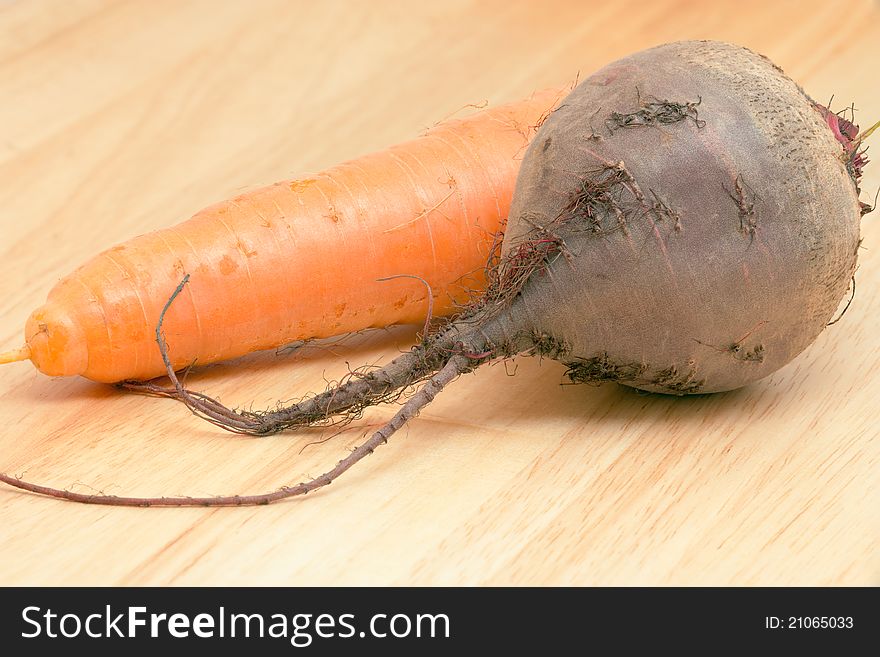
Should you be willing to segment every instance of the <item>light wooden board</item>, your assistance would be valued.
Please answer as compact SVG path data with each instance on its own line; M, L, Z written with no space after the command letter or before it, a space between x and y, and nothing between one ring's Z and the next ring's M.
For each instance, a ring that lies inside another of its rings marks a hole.
M876 423L880 382L880 217L865 217L857 296L847 316L786 369L742 391L687 399L641 396L618 386L563 386L561 365L520 358L514 377L499 365L462 378L385 447L321 493L265 508L137 510L78 506L0 488L0 584L517 584L880 585L880 442ZM509 101L583 74L633 50L680 38L714 38L739 42L769 55L816 97L855 102L865 123L880 118L880 9L873 3L771 2L381 2L2 0L0 9L0 350L19 345L24 319L62 275L101 249L145 231L172 224L237 191L322 167L409 138L468 103ZM81 379L49 379L20 362L0 368L0 468L47 484L119 494L205 494L266 491L323 472L392 411L385 407L320 446L309 444L331 434L316 429L254 441L224 434L170 401L128 395ZM413 339L414 329L403 327L283 356L264 354L194 373L190 383L230 403L263 406L312 390L345 372L345 363L385 362ZM864 178L867 191L880 186L880 162Z

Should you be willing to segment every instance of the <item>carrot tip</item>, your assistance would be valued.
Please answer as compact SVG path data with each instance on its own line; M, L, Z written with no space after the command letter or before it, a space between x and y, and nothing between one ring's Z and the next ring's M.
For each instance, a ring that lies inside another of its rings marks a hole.
M30 359L30 352L29 347L26 345L19 348L5 352L0 353L0 364L4 364L26 360Z

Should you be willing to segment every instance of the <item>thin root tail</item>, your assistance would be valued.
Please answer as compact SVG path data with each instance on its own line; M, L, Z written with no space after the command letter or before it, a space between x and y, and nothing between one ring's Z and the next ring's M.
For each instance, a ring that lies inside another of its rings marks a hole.
M0 353L0 365L5 364L27 360L30 358L30 348L25 344L24 346L5 352Z
M128 497L98 494L82 494L31 483L4 473L0 473L0 482L36 494L80 503L132 507L195 507L250 506L265 505L296 496L303 495L328 485L359 461L384 443L400 428L419 413L445 386L470 367L470 360L465 356L455 355L413 395L406 402L388 422L329 471L309 481L262 494L207 497Z

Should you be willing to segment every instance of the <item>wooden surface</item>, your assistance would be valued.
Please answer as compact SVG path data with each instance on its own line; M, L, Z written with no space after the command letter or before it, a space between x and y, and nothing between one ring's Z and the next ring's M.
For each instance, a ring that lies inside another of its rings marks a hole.
M880 216L865 217L856 300L845 317L786 369L742 391L684 399L639 395L620 387L563 386L561 365L519 358L514 377L499 365L462 378L386 446L322 493L257 509L121 509L79 506L0 488L0 584L735 584L879 585L880 581L880 446L876 418L880 380ZM782 2L442 2L438 3L237 1L137 2L2 0L0 12L0 350L20 345L23 322L58 278L99 250L142 232L175 223L216 199L408 139L467 103L509 101L596 68L630 51L678 38L715 38L739 42L770 56L817 98L856 104L863 124L880 118L880 9L873 3ZM256 441L224 434L171 401L134 396L80 379L50 379L19 363L0 368L0 462L2 469L46 484L118 494L206 494L258 492L297 482L332 465L394 408L379 408L338 436L315 429ZM345 372L345 363L385 362L413 339L414 329L400 327L286 355L263 354L193 373L190 384L230 403L266 406L316 388ZM864 188L873 193L880 184L880 161L866 171Z

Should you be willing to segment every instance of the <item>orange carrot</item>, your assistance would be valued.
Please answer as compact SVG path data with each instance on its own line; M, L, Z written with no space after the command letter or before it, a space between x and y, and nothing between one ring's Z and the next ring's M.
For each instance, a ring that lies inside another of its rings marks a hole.
M533 95L529 99L439 124L417 139L334 167L313 176L277 183L208 207L181 224L140 236L103 252L60 281L25 324L25 346L0 355L0 363L30 359L40 371L50 375L80 375L101 382L153 378L166 372L153 334L163 306L186 273L190 282L163 321L174 368L210 363L304 339L333 335L367 328L423 321L427 309L426 288L415 276L424 280L434 293L434 314L448 314L465 291L455 282L484 266L494 237L507 214L522 155L537 126L567 91L553 88Z

